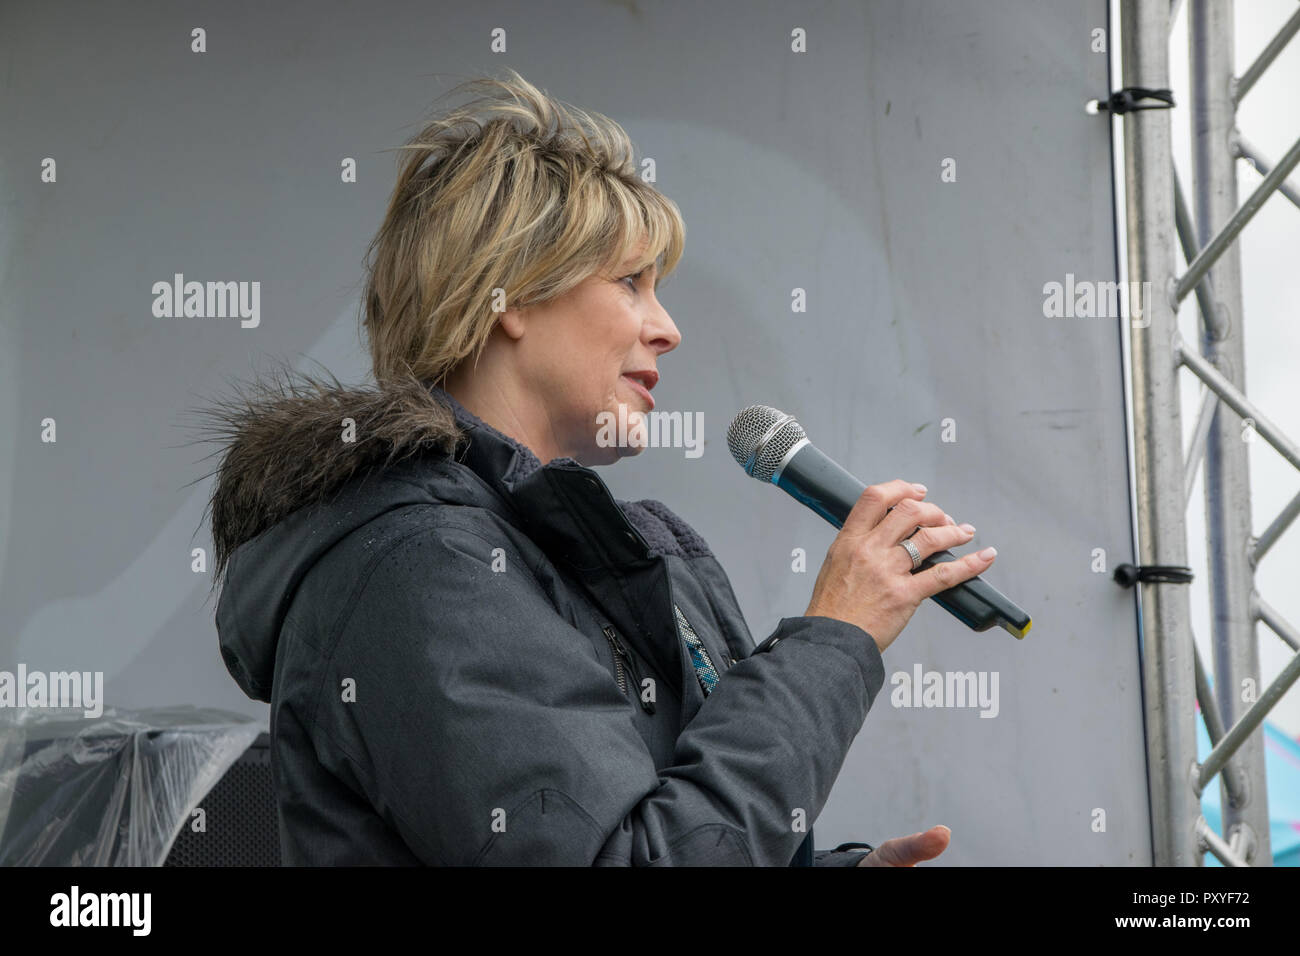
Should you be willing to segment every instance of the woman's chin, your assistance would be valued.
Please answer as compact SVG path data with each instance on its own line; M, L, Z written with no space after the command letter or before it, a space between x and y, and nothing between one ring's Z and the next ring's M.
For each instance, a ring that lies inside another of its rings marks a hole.
M629 445L623 445L603 446L597 445L581 457L580 463L589 467L608 465L614 464L621 459L639 455L645 450L643 446Z
M616 410L606 410L597 416L597 430L595 436L595 458L606 464L616 461L620 458L640 454L648 445L648 425L646 413L626 403L619 402Z

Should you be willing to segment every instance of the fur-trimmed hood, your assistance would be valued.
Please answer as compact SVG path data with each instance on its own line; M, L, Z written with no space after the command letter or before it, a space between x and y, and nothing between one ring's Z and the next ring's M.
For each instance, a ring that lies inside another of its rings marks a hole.
M325 501L352 478L377 466L389 466L418 452L434 450L449 454L466 438L442 392L413 378L380 386L345 386L332 376L327 380L279 367L271 377L238 387L236 398L217 401L200 412L208 420L208 438L224 445L210 502L216 581L220 581L234 550L269 529L300 508Z

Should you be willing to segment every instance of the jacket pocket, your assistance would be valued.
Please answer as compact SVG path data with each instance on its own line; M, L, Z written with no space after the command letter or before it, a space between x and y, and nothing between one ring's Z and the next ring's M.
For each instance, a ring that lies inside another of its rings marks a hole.
M642 673L634 654L619 637L613 626L607 623L602 625L602 631L611 649L615 666L615 677L620 689L626 697L630 685L643 710L649 714L655 714L655 705L653 700L646 700L642 695Z

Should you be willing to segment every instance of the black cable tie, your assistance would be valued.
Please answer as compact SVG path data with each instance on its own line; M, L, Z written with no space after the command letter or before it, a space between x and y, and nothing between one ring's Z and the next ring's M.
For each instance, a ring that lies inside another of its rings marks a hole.
M1193 573L1189 567L1181 566L1153 565L1137 566L1125 563L1116 567L1113 578L1121 587L1130 588L1139 581L1163 583L1192 583Z
M1126 87L1112 93L1107 100L1097 100L1097 111L1109 111L1113 115L1121 115L1128 112L1151 109L1169 109L1175 105L1171 89L1151 89L1139 87ZM1157 99L1159 103L1141 104L1136 101L1145 99Z

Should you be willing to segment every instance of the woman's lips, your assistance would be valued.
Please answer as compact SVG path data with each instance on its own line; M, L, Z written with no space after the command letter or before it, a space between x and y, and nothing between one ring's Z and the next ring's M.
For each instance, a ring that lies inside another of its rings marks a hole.
M633 387L632 388L640 394L647 402L651 411L655 406L655 400L649 391L636 379L625 374L620 376Z

